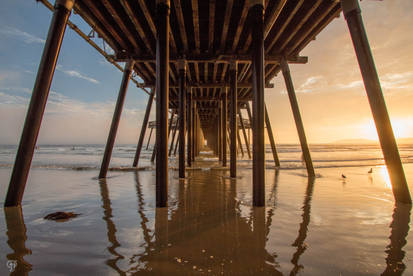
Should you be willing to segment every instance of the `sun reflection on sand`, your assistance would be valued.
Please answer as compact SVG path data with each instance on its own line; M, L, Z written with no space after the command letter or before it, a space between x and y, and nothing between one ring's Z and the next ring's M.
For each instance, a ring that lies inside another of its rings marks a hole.
M26 225L20 211L6 210L4 216L5 222L3 243L9 245L4 254L9 260L17 260L19 272L43 275L52 273L57 274L63 270L63 266L52 266L56 263L68 263L72 272L83 272L90 268L91 274L103 275L107 272L122 275L157 275L161 274L176 275L200 274L249 275L322 275L326 269L332 269L330 274L357 275L361 270L384 275L410 275L412 264L409 258L412 247L409 243L410 205L395 205L391 199L390 180L385 166L377 166L368 174L368 166L348 170L347 187L339 190L341 179L337 179L335 169L319 169L323 177L312 179L288 170L267 170L266 208L253 208L251 202L250 170L242 171L241 178L229 179L227 170L190 171L186 180L178 180L171 171L169 208L154 208L154 184L152 172L132 172L122 173L106 180L91 179L90 190L80 190L87 194L98 192L91 199L91 205L81 205L94 210L64 224L44 224L44 229L36 222L38 213L26 208ZM63 229L72 236L59 240L58 235ZM413 166L406 166L407 175L411 174ZM207 165L198 160L196 166ZM84 177L90 177L92 173L85 172ZM83 235L88 238L77 242ZM73 171L63 175L76 175ZM96 226L88 229L91 222ZM81 259L88 265L82 266Z
M379 168L378 166L379 172L379 174L384 181L385 187L389 189L392 189L391 181L389 175L388 171L386 166L380 166Z

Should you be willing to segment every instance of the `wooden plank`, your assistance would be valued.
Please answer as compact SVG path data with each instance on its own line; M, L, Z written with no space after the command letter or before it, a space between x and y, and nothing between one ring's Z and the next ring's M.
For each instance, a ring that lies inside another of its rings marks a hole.
M208 82L209 81L208 78L208 64L206 61L204 64L204 82Z
M314 12L320 5L323 1L324 0L317 0L310 9L306 12L305 16L301 19L300 18L300 23L294 26L294 29L292 30L288 33L288 37L282 40L282 43L277 49L278 52L282 52L285 47L288 43L295 35L307 21L313 14Z
M308 28L302 33L300 33L300 38L295 41L293 45L289 46L285 51L287 55L294 51L297 47L297 46L301 44L303 40L307 38L310 33L316 28L318 24L324 20L327 17L331 10L332 10L340 4L334 1L330 3L323 13L317 17L312 17L316 19L310 23Z
M226 40L227 37L229 26L230 21L231 17L233 4L233 0L227 0L226 8L225 12L225 16L222 30L220 44L220 48L221 52L225 52L225 50L227 39Z
M106 0L101 0L101 1L105 7L112 16L115 21L122 31L126 36L130 43L135 47L133 52L140 52L140 48L142 48L136 43L138 42L134 39L135 35L133 35L124 23L122 19L120 17L116 8L112 5L110 1Z
M198 0L192 0L192 6L193 24L194 30L195 48L195 52L200 52L200 43L199 34L200 36L199 29L199 15L198 4Z
M218 65L219 64L215 63L213 65L213 71L212 82L216 82L217 80L217 73Z
M195 64L194 62L195 73L196 81L199 83L200 82L199 69L197 61Z
M99 21L118 42L124 50L130 50L128 44L127 46L125 42L123 39L113 28L109 22L108 23L105 17L102 13L95 5L93 1L83 1L84 4L90 9L93 14Z
M102 24L92 15L87 12L85 8L81 2L77 1L76 1L74 6L76 11L83 19L86 23L90 25L93 30L97 32L99 36L103 38L115 52L119 52L120 51L119 46L121 46L118 41L115 40L108 36L108 31L103 29L100 25ZM44 3L46 2L50 4L49 2L42 0L40 0Z
M209 5L209 33L208 35L209 39L208 41L209 45L209 49L211 52L214 44L214 30L215 12L215 6L216 0L210 0Z
M241 33L244 29L244 25L248 14L248 9L249 5L248 5L247 1L245 1L241 14L240 21L239 19L238 25L235 36L234 37L232 48L232 52L235 53L235 51L238 45L241 34Z
M154 22L148 9L144 0L137 0L140 7L150 28L154 37L156 37L156 27Z
M221 82L224 82L225 81L225 77L228 66L227 62L226 64L225 62L221 75Z
M120 0L120 2L123 7L129 18L133 24L135 28L135 29L140 36L142 40L143 40L148 51L153 55L154 53L152 49L151 44L143 28L138 20L131 7L128 1L126 0Z
M273 39L272 37L270 44L266 47L265 52L267 53L271 52L271 50L289 24L296 14L301 7L304 2L304 0L299 0L299 1L294 7L294 8L289 14L287 18L288 19L284 21L281 26L278 30L277 33Z
M146 67L143 66L143 64L135 63L134 67L138 69L139 70L135 70L141 77L145 82L145 83L149 82L153 82L154 80L154 76L149 73L146 68Z
M277 20L279 16L287 1L288 0L282 0L278 2L278 5L276 5L268 18L267 22L265 22L264 31L264 37L265 39L268 35L271 29Z
M288 0L282 0L280 1L279 1L278 5L274 7L274 9L271 13L268 20L263 24L265 24L264 29L264 40L265 40L280 14L287 1ZM243 48L243 52L247 52L251 44L252 40L252 36L251 32L248 36Z
M181 4L181 0L174 0L173 3L175 8L175 12L178 20L179 29L181 34L181 37L185 52L188 51L188 41L185 26L185 22L184 18Z
M338 17L341 11L341 7L337 5L330 13L334 13L331 15L332 16L328 15L324 18L324 23L322 20L318 25L299 45L294 51L294 52L298 53L311 41L315 39L316 35L324 29L334 18Z
M137 0L140 7L151 30L154 37L156 37L156 27L154 22L144 0ZM176 46L174 38L171 27L169 30L170 37L169 42L170 42L170 46L172 49L172 51L176 53Z

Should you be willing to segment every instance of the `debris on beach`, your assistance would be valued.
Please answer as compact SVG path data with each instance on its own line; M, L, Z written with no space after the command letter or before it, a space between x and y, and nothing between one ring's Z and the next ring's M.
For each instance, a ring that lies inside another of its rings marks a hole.
M370 174L373 172L373 168L369 168L371 169L367 172Z
M342 178L346 178L346 177L343 173L341 176Z
M49 220L60 221L64 221L68 220L72 218L74 218L80 215L73 212L64 212L58 211L60 212L56 212L46 215L44 218L44 219Z

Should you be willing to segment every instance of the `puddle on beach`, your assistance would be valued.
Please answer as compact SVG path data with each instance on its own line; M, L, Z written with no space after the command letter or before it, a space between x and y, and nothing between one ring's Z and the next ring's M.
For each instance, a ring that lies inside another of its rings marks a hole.
M34 274L39 275L69 274L74 275L245 275L377 275L413 275L413 242L409 236L410 207L402 204L395 206L384 167L376 166L372 174L367 173L369 168L363 167L318 169L319 178L308 180L302 170L266 170L266 208L252 208L252 169L239 169L237 179L231 179L227 170L214 169L216 162L208 159L195 164L201 170L188 170L186 180L179 180L174 169L169 170L169 208L155 208L155 179L153 171L140 171L110 172L112 177L101 181L94 179L98 171L84 171L32 169L26 190L22 210L8 207L0 213L0 252L3 262L0 266L0 275L6 275L14 264L14 275ZM60 223L43 219L44 215L58 211L81 213L78 217ZM0 169L1 191L3 199L9 178L9 170ZM413 166L409 164L405 168L409 183L413 183ZM343 173L348 177L344 180L340 177Z

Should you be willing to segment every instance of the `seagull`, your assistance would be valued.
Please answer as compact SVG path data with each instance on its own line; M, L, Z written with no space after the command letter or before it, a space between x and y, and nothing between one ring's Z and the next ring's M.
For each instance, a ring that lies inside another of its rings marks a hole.
M370 170L368 172L369 174L373 172L373 169L371 167Z
M346 177L343 173L342 176L341 174L342 178L346 178Z

